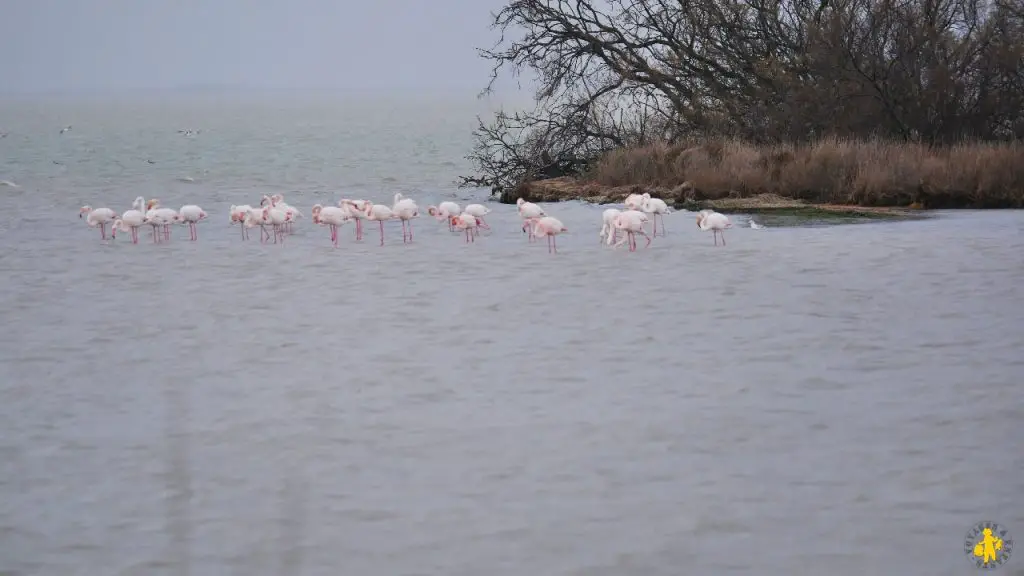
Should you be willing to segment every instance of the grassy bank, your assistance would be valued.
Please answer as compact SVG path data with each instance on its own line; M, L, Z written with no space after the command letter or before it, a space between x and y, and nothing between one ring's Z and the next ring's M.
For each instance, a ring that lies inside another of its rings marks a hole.
M965 144L943 148L930 148L923 144L827 139L812 144L800 145L757 146L738 141L718 141L670 145L662 144L614 151L599 159L585 179L562 178L525 183L503 196L502 201L514 201L520 196L532 201L583 199L599 203L619 202L632 192L649 192L680 208L706 208L751 211L798 209L810 206L824 210L882 216L889 212L886 207L937 209L942 208L1024 208L1024 144Z

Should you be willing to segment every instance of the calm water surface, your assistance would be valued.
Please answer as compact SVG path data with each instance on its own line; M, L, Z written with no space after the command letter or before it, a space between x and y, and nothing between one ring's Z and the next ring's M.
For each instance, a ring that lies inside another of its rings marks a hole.
M996 520L1024 539L1024 397L1018 387L1024 372L1024 213L956 212L921 221L810 228L733 229L717 249L686 212L667 216L668 235L635 254L598 245L601 207L570 203L544 206L568 226L556 256L523 236L513 207L489 203L491 229L470 245L427 217L414 222L415 242L403 246L399 224L387 224L383 248L373 225L359 244L346 226L339 249L331 248L327 231L304 221L282 246L242 240L227 222L227 207L282 190L301 209L345 195L385 201L399 190L426 204L487 196L454 189L474 111L463 106L204 103L6 107L0 124L0 176L5 202L0 303L0 569L19 575L178 574L248 574L514 575L531 574L964 574L972 570L962 551L965 532L978 520ZM174 207L196 201L212 215L193 243L179 227L168 244L104 242L75 216L82 203L124 209L140 194ZM1005 570L1024 570L1019 550ZM184 127L204 130L194 138L176 134Z

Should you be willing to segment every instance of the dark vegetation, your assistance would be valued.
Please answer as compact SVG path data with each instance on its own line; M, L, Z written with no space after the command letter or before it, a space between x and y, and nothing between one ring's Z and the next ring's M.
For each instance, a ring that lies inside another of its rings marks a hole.
M503 34L495 47L480 53L494 64L494 75L529 73L539 81L533 111L501 114L478 125L471 155L478 175L462 178L465 186L488 186L505 201L542 190L563 198L615 196L614 187L658 191L679 202L770 194L809 202L936 207L1024 207L1024 2L1018 0L534 0L514 0L494 16L493 26ZM544 179L560 177L558 186L541 186Z

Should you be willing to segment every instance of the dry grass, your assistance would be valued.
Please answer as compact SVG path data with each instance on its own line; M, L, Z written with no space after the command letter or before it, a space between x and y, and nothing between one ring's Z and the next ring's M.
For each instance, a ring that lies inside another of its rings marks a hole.
M586 179L593 185L608 187L635 186L666 191L678 200L713 200L771 194L812 203L870 206L915 206L928 208L984 207L995 208L1024 208L1024 145L975 143L942 148L930 148L924 145L881 141L854 141L827 139L813 144L760 147L737 141L716 141L673 145L661 144L615 151L600 159Z

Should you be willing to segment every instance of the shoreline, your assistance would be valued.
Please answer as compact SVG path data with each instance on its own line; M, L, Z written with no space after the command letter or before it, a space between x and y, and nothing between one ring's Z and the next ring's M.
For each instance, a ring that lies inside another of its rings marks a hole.
M693 193L693 188L686 183L671 189L638 185L610 186L571 177L559 177L521 183L513 189L503 192L498 201L507 204L515 204L518 198L533 202L559 202L576 200L600 205L622 203L628 195L648 193L665 201L672 209L694 211L710 209L725 213L834 216L844 218L922 218L927 216L928 209L916 202L905 206L866 206L849 204L817 203L786 197L773 193L754 194L741 196L737 193L721 198L701 198Z

